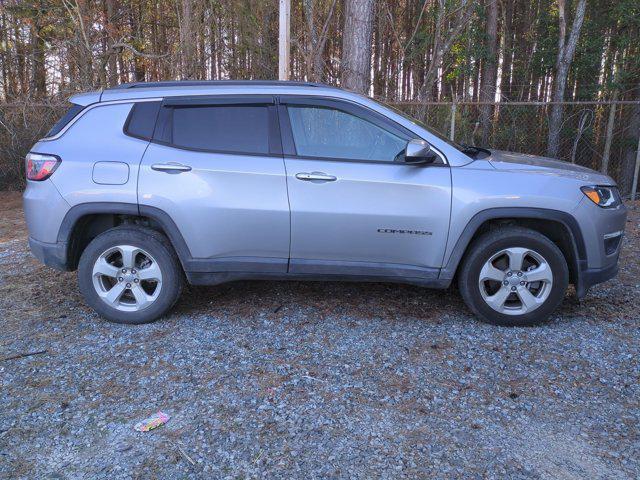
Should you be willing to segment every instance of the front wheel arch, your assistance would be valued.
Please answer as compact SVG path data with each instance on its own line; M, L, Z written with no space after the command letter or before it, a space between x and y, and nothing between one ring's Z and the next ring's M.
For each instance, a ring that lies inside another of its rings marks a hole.
M555 243L562 252L566 260L569 270L569 280L579 290L581 283L581 271L586 267L586 250L582 232L576 219L568 213L551 209L520 207L508 207L483 210L475 215L468 223L452 249L440 273L440 279L452 281L456 278L463 261L474 241L484 234L497 228L508 226L516 226L530 229L542 234Z

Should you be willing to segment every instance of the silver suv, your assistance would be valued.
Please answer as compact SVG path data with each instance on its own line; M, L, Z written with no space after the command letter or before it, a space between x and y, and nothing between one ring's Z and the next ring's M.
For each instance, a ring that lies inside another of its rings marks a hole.
M401 113L359 95L319 84L257 81L136 83L72 97L69 112L27 154L24 204L33 255L56 269L78 271L78 284L88 304L109 321L134 324L156 320L178 300L185 277L190 284L209 285L241 279L290 279L400 282L445 289L456 279L466 304L482 320L504 325L530 325L545 320L563 299L570 282L581 299L592 285L614 277L627 213L612 179L589 169L549 159L456 144Z

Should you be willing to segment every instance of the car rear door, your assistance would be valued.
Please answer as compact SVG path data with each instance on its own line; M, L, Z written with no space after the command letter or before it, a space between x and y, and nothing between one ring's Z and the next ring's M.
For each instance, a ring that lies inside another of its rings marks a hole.
M153 138L145 153L140 166L138 197L141 213L150 206L168 215L184 239L192 259L187 269L201 271L286 272L289 252L289 209L276 108L272 96L220 96L214 97L170 98L163 100Z
M447 238L451 198L451 181L450 170L442 155L438 153L438 161L431 165L410 165L403 162L405 143L416 135L373 110L345 100L310 97L281 96L279 109L291 212L291 247L289 271L294 273L337 274L362 276L405 277L428 280L436 278L441 265Z

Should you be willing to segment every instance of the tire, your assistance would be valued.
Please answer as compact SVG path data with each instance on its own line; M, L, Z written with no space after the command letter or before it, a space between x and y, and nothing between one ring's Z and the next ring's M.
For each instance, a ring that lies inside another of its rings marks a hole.
M561 250L547 237L533 230L520 227L502 227L485 234L472 243L467 252L460 269L458 279L459 289L467 306L482 321L502 326L533 326L544 322L563 300L568 285L569 275L567 263ZM521 262L520 268L515 268Z
M92 240L82 253L78 268L78 284L86 303L105 319L111 322L125 324L141 324L153 322L166 313L175 303L179 297L183 286L183 273L175 251L166 237L158 232L148 228L133 226L120 226L102 233Z

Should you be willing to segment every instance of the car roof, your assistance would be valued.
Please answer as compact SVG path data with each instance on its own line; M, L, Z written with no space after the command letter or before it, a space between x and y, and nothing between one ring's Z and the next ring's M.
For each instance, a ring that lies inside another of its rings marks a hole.
M180 96L212 95L255 94L275 95L282 94L338 96L344 98L355 97L356 95L332 86L310 82L259 80L242 81L232 80L217 80L215 81L172 81L150 82L137 82L124 84L97 92L90 92L73 96L70 101L77 104L86 105L99 102Z
M214 87L217 86L298 86L315 87L323 87L330 88L330 86L321 83L313 82L293 81L271 80L180 80L178 81L165 81L143 82L137 82L125 83L109 89L110 90L141 88L179 87L208 86Z

